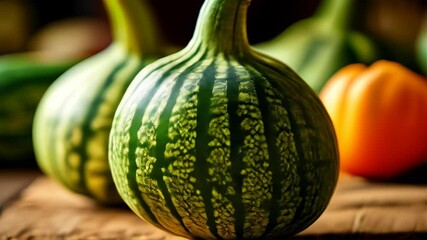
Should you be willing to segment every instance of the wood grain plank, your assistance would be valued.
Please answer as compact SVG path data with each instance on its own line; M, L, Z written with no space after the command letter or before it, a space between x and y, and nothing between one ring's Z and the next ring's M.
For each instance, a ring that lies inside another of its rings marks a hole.
M0 210L4 208L7 203L19 194L19 192L29 185L35 178L41 175L40 171L36 169L0 169Z
M313 236L320 235L334 235L338 236L349 235L360 236L356 239L374 239L373 236L380 238L381 235L390 237L390 235L411 237L412 236L427 236L427 186L423 184L412 184L371 181L361 178L345 175L341 177L335 193L328 207L325 212L314 224L304 231L302 235L309 235Z
M180 239L164 232L144 222L129 210L125 207L121 208L104 207L96 204L88 198L70 192L55 182L45 177L40 177L27 189L23 192L21 198L4 210L0 219L0 236L5 239L133 239L156 240L176 240Z
M98 205L88 198L72 193L48 178L40 176L29 187L22 192L21 196L5 209L0 217L0 239L133 239L156 240L179 240L183 239L164 232L146 223L125 207L121 208L113 208ZM301 233L291 239L295 240L314 239L321 239L325 240L338 239L427 239L427 185L374 182L360 178L344 175L340 179L335 193L328 207L322 216L311 226Z

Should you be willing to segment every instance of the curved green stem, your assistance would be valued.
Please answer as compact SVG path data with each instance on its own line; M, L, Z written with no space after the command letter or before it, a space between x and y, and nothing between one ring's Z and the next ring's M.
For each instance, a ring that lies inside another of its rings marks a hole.
M247 10L251 1L249 0L205 0L205 2L201 9L195 31L189 46L197 46L201 45L210 51L240 55L249 50L249 44L247 36Z
M156 21L152 15L149 4L144 0L103 0L110 19L113 37L113 42L120 44L131 53L141 57L144 55L154 55L158 53L159 39L156 27Z

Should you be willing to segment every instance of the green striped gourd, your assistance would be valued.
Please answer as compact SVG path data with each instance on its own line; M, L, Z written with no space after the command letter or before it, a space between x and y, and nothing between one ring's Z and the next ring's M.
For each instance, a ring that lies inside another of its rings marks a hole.
M79 61L76 59L59 59L46 52L25 52L8 54L0 56L0 165L13 167L20 166L35 166L32 138L32 122L38 104L43 95L52 82L72 66Z
M322 0L318 9L312 17L296 22L277 36L270 40L253 45L256 49L277 59L287 64L293 69L318 93L333 74L338 70L348 64L358 62L369 64L379 58L379 52L373 41L366 35L355 30L354 23L358 16L354 13L357 8L358 0Z
M90 197L102 203L108 204L123 203L114 185L108 163L108 139L114 113L119 102L125 90L137 72L148 63L153 61L152 57L157 53L157 42L153 19L148 10L147 6L143 0L104 0L105 5L110 17L113 36L112 44L99 53L81 62L59 77L48 90L42 100L37 110L34 123L34 143L37 162L45 174L57 180L71 190Z
M304 229L319 217L326 207L335 188L338 174L338 154L334 130L327 112L314 91L293 71L284 64L256 52L249 46L246 31L246 18L250 0L206 0L201 10L193 38L184 50L151 63L139 73L128 88L116 112L110 134L109 159L114 181L123 199L134 212L143 219L160 228L180 236L197 239L265 239L292 235Z

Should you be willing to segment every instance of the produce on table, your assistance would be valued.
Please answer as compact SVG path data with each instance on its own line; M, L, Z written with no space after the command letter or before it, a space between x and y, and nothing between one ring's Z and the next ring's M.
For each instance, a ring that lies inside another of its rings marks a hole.
M246 18L250 0L206 0L201 10L193 38L183 50L149 65L138 74L126 92L115 114L110 137L109 155L113 178L123 199L138 216L160 228L180 236L196 239L265 239L290 236L303 230L315 221L325 209L334 191L338 174L338 152L334 129L326 110L315 92L292 70L282 63L250 49L246 33Z
M113 39L111 44L108 48L76 65L56 80L45 94L37 110L34 123L34 144L37 161L44 173L60 182L71 190L90 197L101 203L108 204L123 203L114 185L108 163L108 139L114 113L119 102L128 85L138 71L144 66L158 57L159 47L160 42L157 36L155 22L146 2L141 0L105 0L106 8L111 20Z
M330 77L338 70L348 64L357 62L366 63L371 63L379 58L379 51L372 40L366 35L353 29L353 23L359 18L356 13L358 0L323 0L314 16L297 22L292 25L276 37L268 41L253 45L259 50L266 54L278 59L291 67L318 93Z
M333 76L320 93L320 97L325 105L333 121L338 139L340 154L340 164L342 171L365 177L381 179L389 179L397 176L423 163L427 158L427 128L425 122L427 118L427 81L425 77L416 73L395 61L380 60L369 66L362 64L351 64L341 69Z

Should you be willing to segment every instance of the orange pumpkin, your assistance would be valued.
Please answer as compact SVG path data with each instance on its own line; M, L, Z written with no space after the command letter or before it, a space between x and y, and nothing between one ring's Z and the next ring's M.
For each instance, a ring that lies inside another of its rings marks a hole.
M369 66L361 64L351 64L338 71L328 82L319 94L329 113L335 126L340 152L341 170L351 174L373 178L389 178L394 177L420 164L427 159L427 81L425 77L412 71L399 63L385 60L380 60Z

